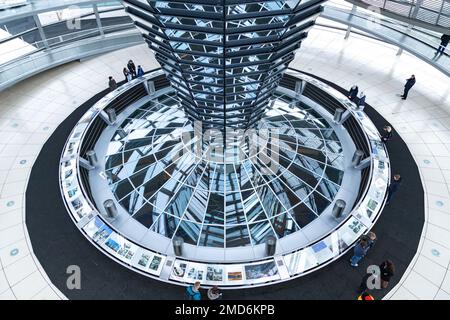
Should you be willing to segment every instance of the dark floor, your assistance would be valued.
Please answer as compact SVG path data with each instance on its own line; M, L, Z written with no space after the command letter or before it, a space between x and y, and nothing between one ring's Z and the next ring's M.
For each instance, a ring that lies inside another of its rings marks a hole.
M61 151L72 128L85 111L108 92L104 91L95 96L74 111L57 129L44 146L33 167L26 194L26 221L34 252L53 283L70 299L184 299L184 291L182 287L157 281L135 273L120 265L104 255L83 236L71 220L61 198L58 181L58 164ZM258 288L227 291L223 294L226 299L356 299L356 290L368 265L381 263L384 259L390 259L396 264L396 274L392 280L390 287L394 286L401 277L415 253L418 245L424 221L424 209L423 189L417 167L408 149L399 136L395 135L388 145L393 172L402 174L403 184L388 207L386 207L373 230L378 235L378 241L357 269L349 267L350 253L333 263L309 275L280 284ZM81 269L81 290L69 290L66 286L67 275L66 270L69 265L78 265ZM388 124L372 107L366 106L365 110L379 129ZM388 290L379 290L372 293L377 298L381 298ZM342 90L335 85L331 84L335 88Z

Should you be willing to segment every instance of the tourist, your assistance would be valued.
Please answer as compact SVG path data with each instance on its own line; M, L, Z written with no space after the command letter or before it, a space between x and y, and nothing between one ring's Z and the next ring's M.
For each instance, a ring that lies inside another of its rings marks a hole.
M386 260L379 266L380 268L381 288L382 288L384 289L388 287L390 280L394 274L395 272L395 267L392 261L390 260Z
M219 288L216 286L214 286L208 290L207 295L210 301L211 300L216 300L221 298L222 297L222 293L220 293Z
M357 102L358 107L363 109L365 105L366 96L364 92L362 90L358 96L358 104Z
M361 237L361 238L355 246L353 251L355 252L350 260L352 268L353 267L358 267L358 262L365 256L367 252L370 248L369 242L366 237Z
M388 189L387 205L388 204L389 204L392 199L393 195L397 192L402 182L402 178L401 178L400 174L396 174L393 176L393 180Z
M393 135L393 131L391 126L385 126L383 129L385 133L382 136L381 140L385 143L391 139Z
M141 65L138 65L137 73L137 77L143 77L145 73L144 72L143 67L142 69Z
M117 87L117 84L115 80L112 76L109 76L109 85L108 83L110 91L114 91Z
M137 77L136 76L136 67L133 61L130 59L128 62L127 66L133 78Z
M186 289L186 293L188 297L188 300L201 300L201 294L199 290L200 288L201 283L198 281L196 281L193 286L188 286Z
M450 41L450 34L443 34L441 37L441 41L440 46L439 46L435 55L442 55L444 52L446 48Z
M406 83L404 87L404 92L402 96L401 94L401 98L404 100L406 100L409 90L413 87L416 82L415 74L414 76L413 74L409 79L406 79Z
M353 100L357 97L358 91L358 87L357 85L353 85L350 89L348 93L348 99L350 99L351 101L355 101Z
M131 73L129 71L125 66L123 69L123 73L125 77L125 81L129 81L129 76L127 76Z

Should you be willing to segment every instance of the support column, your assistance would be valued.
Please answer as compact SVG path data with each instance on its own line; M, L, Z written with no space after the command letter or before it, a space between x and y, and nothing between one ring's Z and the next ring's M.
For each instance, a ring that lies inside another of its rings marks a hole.
M49 45L42 26L38 16L36 15L33 16L33 17L39 33L43 43L46 49L47 48L48 50L49 46Z
M413 27L413 25L408 25L407 29L405 33L405 36L403 38L409 37L408 36L411 31ZM399 47L399 49L396 54L398 56L400 56L402 54L403 50L403 48Z
M104 34L103 27L101 21L98 10L98 8L97 4L93 4L93 10L95 14L97 25L99 29L100 33L100 34L103 38Z
M344 37L344 39L348 39L350 35L352 28L350 25L347 28L346 33ZM350 15L353 15L357 10L357 6L354 4L353 4Z

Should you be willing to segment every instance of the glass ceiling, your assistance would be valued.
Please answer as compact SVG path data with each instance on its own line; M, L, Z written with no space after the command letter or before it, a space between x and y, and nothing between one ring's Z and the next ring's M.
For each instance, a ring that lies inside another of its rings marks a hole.
M123 208L136 220L150 230L170 238L180 235L188 244L211 247L235 247L261 244L270 235L281 238L301 229L317 218L332 202L341 185L344 167L342 147L335 133L325 120L314 110L291 97L277 93L268 101L270 108L264 114L259 124L260 129L276 130L278 137L266 136L266 140L250 137L259 151L252 153L246 144L234 144L225 152L235 155L237 150L243 155L239 159L231 157L225 161L213 161L207 154L208 147L197 148L198 142L193 134L195 127L187 117L174 92L155 98L132 113L120 127L126 134L116 132L108 147L105 170L112 192ZM270 145L270 152L264 149L263 144Z

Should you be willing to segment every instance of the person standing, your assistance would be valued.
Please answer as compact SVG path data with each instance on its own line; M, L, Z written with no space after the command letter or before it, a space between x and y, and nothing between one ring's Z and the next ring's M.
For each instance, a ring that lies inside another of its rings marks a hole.
M222 297L222 293L220 293L220 291L217 286L214 286L208 290L207 295L210 301L211 300L217 300L221 298Z
M124 67L123 72L125 79L125 81L129 81L128 78L129 73L130 75L129 69L128 71L127 67Z
M365 105L366 96L364 92L362 90L358 96L358 104L357 102L358 107L363 109Z
M395 273L395 267L392 261L390 260L386 260L378 267L380 267L380 271L381 287L382 288L384 289L388 287L390 280Z
M137 77L143 77L145 73L144 72L143 67L142 69L141 65L138 65L137 73Z
M387 204L389 204L392 199L393 195L397 192L402 182L402 178L401 178L400 174L396 174L393 176L393 180L389 187L388 191Z
M370 250L374 245L376 243L377 237L375 233L373 232L369 232L367 235L367 236L369 247Z
M117 87L117 84L115 80L112 76L109 76L109 85L108 83L110 91L114 91Z
M348 99L351 99L349 100L354 101L358 94L358 87L357 85L353 85L350 89L348 93Z
M351 266L354 267L358 267L358 263L366 254L370 247L366 237L362 237L359 241L355 246L354 249L354 253L351 259L350 258Z
M188 286L186 289L186 294L188 298L188 300L201 300L201 294L199 290L200 288L201 283L198 281L196 281L193 286Z
M133 61L130 59L128 62L127 66L133 78L137 77L136 76L136 67Z
M391 139L393 135L392 127L390 126L385 126L383 129L385 132L382 136L381 140L385 143Z
M443 34L441 37L441 41L440 46L439 46L435 55L442 55L444 52L446 48L450 41L450 34Z
M404 92L402 96L401 94L401 98L404 100L406 100L409 90L413 87L416 82L416 80L415 75L413 75L408 79L407 78L406 83L404 87Z

